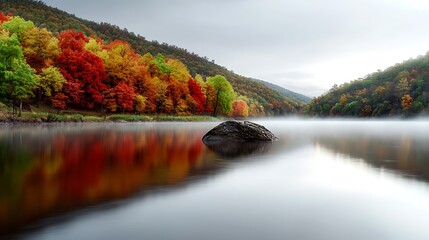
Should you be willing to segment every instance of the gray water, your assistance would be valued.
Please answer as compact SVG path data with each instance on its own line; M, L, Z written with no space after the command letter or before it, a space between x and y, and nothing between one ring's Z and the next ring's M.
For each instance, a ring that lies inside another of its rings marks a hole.
M429 213L429 127L428 121L332 121L289 119L284 120L256 121L271 130L280 140L269 145L257 146L228 146L237 150L225 155L222 149L210 149L201 142L202 135L219 123L171 123L93 124L16 127L3 127L0 132L0 238L23 239L242 239L412 239L429 239L427 224Z

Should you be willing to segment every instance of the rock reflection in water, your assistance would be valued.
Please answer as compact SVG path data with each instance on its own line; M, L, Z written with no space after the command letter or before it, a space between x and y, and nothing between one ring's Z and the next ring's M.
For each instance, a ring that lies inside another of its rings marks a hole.
M234 158L247 156L251 155L260 154L267 152L271 146L272 142L248 142L226 141L210 141L205 143L207 147L219 155L223 157L230 158Z

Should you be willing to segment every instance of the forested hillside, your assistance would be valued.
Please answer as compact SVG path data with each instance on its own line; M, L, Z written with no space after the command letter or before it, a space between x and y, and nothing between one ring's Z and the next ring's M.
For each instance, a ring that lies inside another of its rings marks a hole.
M301 103L309 103L311 100L311 98L302 94L297 93L284 88L275 84L267 82L262 80L256 79L252 79L252 80L262 84L275 91L281 94L283 97L288 98Z
M235 91L237 97L246 102L254 107L253 113L257 115L279 115L298 111L301 105L298 101L287 99L271 89L259 83L252 81L247 78L236 74L210 61L205 57L201 57L184 49L155 41L147 41L144 37L107 23L97 23L81 19L58 9L50 7L39 1L23 0L2 0L1 10L6 14L10 13L31 21L40 29L45 28L52 32L53 36L59 36L61 32L68 29L72 29L78 32L82 32L87 37L91 36L102 39L104 45L108 45L116 40L122 40L128 43L136 53L142 55L149 53L153 56L161 54L167 59L176 59L184 64L193 78L199 73L203 79L211 76L222 75L230 82Z
M363 78L339 86L335 86L329 91L323 95L313 100L304 110L307 114L315 116L357 116L361 117L376 116L376 117L402 115L408 116L428 113L429 97L429 52L426 55L411 59L391 67L383 71L380 71L370 74Z
M0 101L9 105L21 115L22 107L26 103L34 105L47 104L59 110L70 108L94 111L101 113L125 113L174 114L183 115L198 114L229 115L243 117L261 115L264 109L251 102L244 96L237 96L232 86L225 77L218 75L204 79L201 75L191 76L186 66L177 59L169 59L161 54L154 56L149 53L142 56L135 52L127 42L118 39L106 45L100 38L88 37L81 32L66 30L56 36L45 28L37 28L33 23L18 16L4 15L0 10Z

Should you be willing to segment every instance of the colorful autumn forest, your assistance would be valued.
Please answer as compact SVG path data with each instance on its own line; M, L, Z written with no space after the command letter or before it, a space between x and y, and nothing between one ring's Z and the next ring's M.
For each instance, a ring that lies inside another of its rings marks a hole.
M303 112L308 115L319 116L339 116L362 117L414 116L429 113L429 51L427 54L416 58L408 60L382 71L378 71L360 79L339 86L335 85L326 93L312 100L305 108Z
M264 115L264 109L258 102L245 96L238 96L226 78L220 75L205 78L197 73L193 78L183 63L176 59L168 59L161 54L154 56L148 53L143 56L135 52L128 42L117 40L104 44L102 39L93 36L87 37L81 32L70 30L62 31L56 36L45 28L40 28L18 16L0 14L0 102L12 105L20 115L23 104L47 104L58 110L69 108L89 110L105 113L118 112L156 114L176 114L181 115L198 114L229 115L242 117Z
M308 116L324 116L381 117L401 115L410 116L429 113L429 55L406 61L384 70L373 73L349 83L333 86L331 90L302 106L310 100L288 93L282 96L278 90L234 73L215 63L179 47L147 40L141 36L107 23L97 23L82 19L55 8L50 7L40 1L26 0L3 0L0 4L1 11L30 19L34 24L21 18L2 15L0 23L1 60L0 73L0 109L3 103L18 109L22 102L24 107L39 105L49 105L59 110L64 109L90 110L104 114L110 113L153 114L208 115L252 116L281 115L300 112ZM215 83L224 83L229 91L216 93ZM17 81L11 84L5 81L6 75L9 80L13 78ZM18 71L10 71L18 66L23 67Z

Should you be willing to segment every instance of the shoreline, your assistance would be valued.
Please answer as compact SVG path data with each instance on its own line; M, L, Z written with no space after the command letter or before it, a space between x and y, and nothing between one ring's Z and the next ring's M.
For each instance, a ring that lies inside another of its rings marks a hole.
M40 113L23 112L23 116L19 117L5 114L4 115L0 114L0 126L20 124L28 124L32 125L56 123L62 123L66 124L77 123L113 123L130 122L128 123L137 122L192 122L215 121L222 120L222 117L216 117L204 115L191 115L187 116L171 115L139 115L119 114L104 116L74 114L62 114Z

